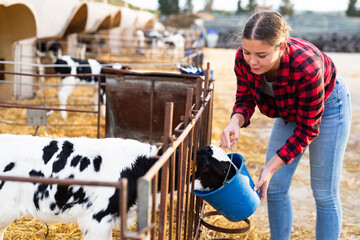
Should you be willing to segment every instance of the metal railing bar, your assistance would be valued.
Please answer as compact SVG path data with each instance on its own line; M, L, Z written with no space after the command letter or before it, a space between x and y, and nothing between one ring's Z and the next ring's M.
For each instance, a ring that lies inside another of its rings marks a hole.
M27 182L34 183L38 183L48 185L52 185L54 184L64 186L76 185L91 186L113 187L117 187L119 186L119 182L96 181L95 180L89 181L91 180L86 180L64 179L53 178L33 177L34 176L29 177L13 176L0 175L0 180L3 181Z
M62 111L74 112L91 113L98 113L98 111L87 110L71 109L54 108L48 107L42 107L31 105L24 105L6 104L0 104L0 107L9 108L18 108L27 109L44 110Z
M183 132L173 143L162 155L159 159L152 167L143 177L149 181L153 177L155 173L161 169L163 165L185 138L187 135L191 130L193 126L200 118L203 111L204 111L207 104L212 95L213 94L208 94L205 101L205 105L202 106L193 120L183 131Z
M99 125L97 124L48 124L45 126L50 127L76 127L81 126L86 127L84 126L90 127L94 127ZM27 123L17 123L6 121L0 120L0 124L4 124L16 126L24 126L33 127ZM101 127L103 127L106 125L104 124L100 124Z
M26 73L16 72L6 71L0 70L0 73L8 74L13 75L29 76L36 77L66 77L70 76L79 77L97 77L106 76L106 74L94 74L90 73L84 74L40 74Z
M26 66L39 67L45 67L43 68L52 67L87 67L91 65L87 64L72 65L56 64L44 64L26 63L22 62L4 61L0 61L0 64L22 65ZM182 59L178 62L169 62L153 63L155 62L150 63L146 62L147 63L129 63L125 62L121 63L122 65L131 66L149 66L147 65L156 66L170 66L174 65L175 66L182 61L186 61L188 57ZM112 64L101 64L101 66L106 67L111 67L114 65ZM111 57L113 56L108 56Z
M5 84L18 84L32 86L37 86L52 87L69 86L97 86L98 84L94 82L95 83L89 83L71 84L53 83L25 83L17 81L4 80L0 80L0 83ZM106 86L106 83L101 83L101 86Z
M0 64L18 65L28 66L37 67L73 67L89 67L92 65L88 64L75 64L71 65L63 64L45 64L29 63L25 62L11 61L0 61ZM111 66L114 64L107 63L105 64L99 64L102 66Z

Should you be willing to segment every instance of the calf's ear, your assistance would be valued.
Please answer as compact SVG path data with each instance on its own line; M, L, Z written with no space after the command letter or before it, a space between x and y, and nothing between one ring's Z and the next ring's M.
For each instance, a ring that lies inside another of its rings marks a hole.
M206 147L199 148L197 151L197 166L199 171L204 172L208 172L210 168L210 160L213 153L211 148L208 146L204 146Z
M203 155L209 157L213 155L213 151L210 146L206 146L202 147L197 150L197 154L199 155Z

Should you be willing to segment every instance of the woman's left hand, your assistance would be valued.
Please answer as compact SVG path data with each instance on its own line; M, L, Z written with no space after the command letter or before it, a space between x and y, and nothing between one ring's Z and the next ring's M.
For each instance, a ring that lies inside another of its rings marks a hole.
M266 196L269 183L271 178L276 171L277 170L284 165L284 163L280 157L276 155L261 169L261 170L258 182L257 183L254 188L255 191L259 190L259 194L262 201L266 199Z

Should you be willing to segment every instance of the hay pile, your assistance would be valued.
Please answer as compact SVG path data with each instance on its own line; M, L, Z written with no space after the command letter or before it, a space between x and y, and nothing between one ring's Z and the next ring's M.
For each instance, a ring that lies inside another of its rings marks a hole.
M31 218L24 218L24 217L14 222L14 223L9 226L4 236L4 240L23 240L27 239L38 240L49 239L60 240L64 239L81 240L82 236L80 231L76 224L56 224L47 226L46 224L35 220Z

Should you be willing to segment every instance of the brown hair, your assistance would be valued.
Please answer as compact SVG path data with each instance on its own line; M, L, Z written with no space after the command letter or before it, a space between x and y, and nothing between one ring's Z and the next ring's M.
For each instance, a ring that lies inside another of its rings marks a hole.
M289 35L288 31L292 29L288 26L285 20L281 15L281 14L275 11L262 10L253 14L248 20L243 28L242 37L244 39L265 41L272 46L277 46L282 42L288 39Z

